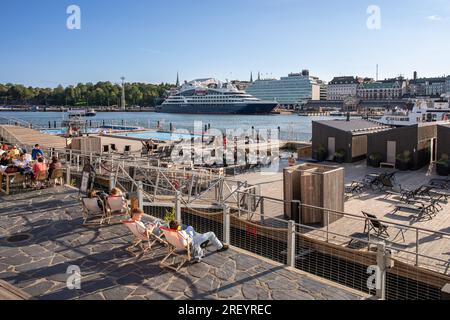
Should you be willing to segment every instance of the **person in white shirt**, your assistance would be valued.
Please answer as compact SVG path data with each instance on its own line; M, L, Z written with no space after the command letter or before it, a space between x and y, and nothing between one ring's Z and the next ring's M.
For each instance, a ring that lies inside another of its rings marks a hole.
M200 262L204 255L203 249L205 249L208 245L212 245L216 250L216 252L222 252L227 251L229 247L221 242L213 232L208 232L204 234L197 233L192 226L187 227L185 230L181 230L181 227L177 221L171 221L169 224L169 228L172 230L176 230L190 237L192 240L193 255L196 260L195 262Z
M19 168L19 172L22 174L32 174L32 168L30 165L30 161L26 159L26 155L22 153L17 160L13 160L13 164L17 167Z

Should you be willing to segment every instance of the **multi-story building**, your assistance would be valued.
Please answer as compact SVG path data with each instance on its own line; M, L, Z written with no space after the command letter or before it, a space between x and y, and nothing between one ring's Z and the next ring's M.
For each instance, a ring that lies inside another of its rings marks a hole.
M328 100L328 84L324 81L318 79L317 81L319 85L320 89L320 100L325 101L323 100Z
M417 78L417 74L415 71L414 75L414 79L410 81L409 88L409 92L411 96L425 96L438 97L447 92L450 92L450 77L443 77L421 78Z
M450 94L450 76L447 76L446 81L446 94Z
M402 77L397 77L399 78L390 79L374 82L363 82L359 84L357 91L357 95L360 99L367 100L380 100L399 99L403 97L407 94L408 88L408 82Z
M276 101L283 106L298 106L306 104L308 100L320 100L320 84L318 83L319 79L315 77L311 77L308 70L303 70L302 73L292 73L287 76L280 79L258 79L253 84L248 87L247 92L248 93L262 100Z
M349 97L356 97L357 93L358 86L360 82L359 82L358 78L351 76L345 76L343 77L335 77L328 85L328 89L327 96L328 100L343 100Z

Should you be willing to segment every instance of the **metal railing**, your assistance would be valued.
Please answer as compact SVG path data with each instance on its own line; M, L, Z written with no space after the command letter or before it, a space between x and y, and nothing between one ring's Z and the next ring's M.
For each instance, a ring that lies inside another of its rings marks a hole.
M289 202L273 198L260 196L257 187L234 181L228 181L221 175L184 168L162 168L140 160L128 160L102 155L76 153L70 150L45 149L46 156L59 156L66 168L66 182L72 182L75 178L77 187L81 186L81 173L85 164L93 165L98 174L95 187L108 189L117 186L127 192L136 192L140 194L141 204L147 214L163 219L173 207L176 212L176 218L185 224L191 225L199 232L214 231L221 241L273 260L383 298L392 299L440 299L440 284L450 281L448 274L450 262L445 258L450 244L450 234L443 232L378 220L390 230L388 238L376 237L366 230L370 222L366 217L303 204L298 201ZM368 280L367 267L375 266L382 271L384 282L374 289L367 286ZM298 222L283 219L287 206L298 212ZM303 224L302 215L306 213L317 218L317 225ZM394 261L394 267L387 267L387 261ZM381 252L380 243L385 243ZM182 183L175 185L174 179Z

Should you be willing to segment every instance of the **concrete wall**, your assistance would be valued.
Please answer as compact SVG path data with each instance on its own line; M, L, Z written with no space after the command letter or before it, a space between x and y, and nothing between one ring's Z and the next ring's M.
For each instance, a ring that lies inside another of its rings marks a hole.
M450 125L448 126L442 126L442 125L437 127L437 160L440 160L443 154L450 156Z

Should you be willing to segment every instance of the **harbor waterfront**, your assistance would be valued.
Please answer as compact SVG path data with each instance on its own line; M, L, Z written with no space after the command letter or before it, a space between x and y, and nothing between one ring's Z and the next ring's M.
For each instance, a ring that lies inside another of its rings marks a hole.
M92 122L101 122L104 120L109 123L112 122L119 125L123 122L127 125L139 126L155 130L159 121L162 128L168 131L171 123L175 129L185 129L190 131L194 130L194 121L201 121L205 125L210 124L211 128L215 128L224 132L228 129L234 130L239 129L245 130L258 129L277 129L280 127L280 140L305 141L310 141L312 130L312 120L337 119L343 117L300 117L296 114L282 115L197 115L154 113L116 112L110 113L98 112L95 117L84 119L87 123ZM65 118L65 114L58 112L1 112L0 117L19 119L33 124L45 129L49 129L49 124L53 127L55 120L58 127Z

